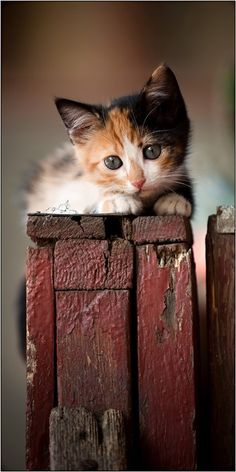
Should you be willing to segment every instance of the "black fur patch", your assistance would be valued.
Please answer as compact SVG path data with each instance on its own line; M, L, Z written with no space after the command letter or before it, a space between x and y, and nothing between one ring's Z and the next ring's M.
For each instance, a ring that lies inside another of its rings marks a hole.
M55 170L63 170L69 165L74 163L75 161L75 157L70 153L66 153L66 154L61 157L62 158L55 159L55 160L52 164L52 168Z
M43 169L41 165L42 164L35 162L37 163L34 163L30 166L29 167L24 175L21 187L21 189L19 189L29 194L34 192L34 187L35 181L39 179L43 173Z

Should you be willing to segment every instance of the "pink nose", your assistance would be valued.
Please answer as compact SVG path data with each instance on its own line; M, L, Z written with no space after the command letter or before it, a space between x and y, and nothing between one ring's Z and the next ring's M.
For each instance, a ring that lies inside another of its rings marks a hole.
M141 189L144 184L146 180L147 179L139 179L141 180L132 181L132 186L133 184L136 188Z

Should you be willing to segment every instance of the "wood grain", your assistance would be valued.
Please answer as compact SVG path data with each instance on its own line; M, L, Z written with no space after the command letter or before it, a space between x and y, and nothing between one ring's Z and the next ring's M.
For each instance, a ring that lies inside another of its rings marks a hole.
M27 400L26 423L26 456L27 470L49 470L49 434L48 430L49 426L49 417L54 401L54 306L53 279L53 251L49 246L44 248L29 248L27 258Z
M45 247L29 250L28 275L28 331L27 462L29 470L46 470L49 466L48 435L49 414L53 406L53 396L58 395L59 408L55 417L52 444L60 460L56 467L65 467L63 455L67 457L66 470L76 470L79 459L81 470L113 470L112 462L118 464L117 452L123 440L115 430L110 416L101 420L104 411L112 409L123 413L129 459L132 454L132 426L138 435L138 418L133 413L133 405L139 401L140 425L140 448L134 451L137 457L140 449L143 469L156 470L183 470L196 468L195 386L194 381L195 369L193 329L194 298L192 290L192 255L189 247L193 241L189 219L175 216L168 217L100 216L78 216L30 215L28 223L28 235L40 245L45 244L50 240L55 249ZM82 455L80 460L74 448L78 440L74 437L70 440L62 435L75 431L78 417L71 417L66 408L76 409L81 406L93 411L97 417L89 420L97 425L98 443L103 445L98 455L106 457L106 463ZM106 438L105 428L118 442L114 452L108 444L104 453L104 443L101 439L101 430ZM136 309L138 313L138 370L136 355ZM54 383L54 361L57 375L57 389ZM135 383L139 374L139 399ZM56 456L53 452L51 466L55 467ZM63 452L60 446L60 440L67 445ZM134 308L134 295L137 291L137 304ZM57 319L54 322L54 296ZM54 358L54 341L58 347ZM69 450L72 455L71 464L68 458ZM131 297L133 309L131 326ZM137 266L134 274L134 259ZM52 333L55 328L56 340Z
M89 411L82 407L77 408L57 407L52 410L50 418L50 456L51 470L61 470L65 471L70 470L127 470L125 429L123 416L121 412L112 409L105 411L101 416L97 417Z
M95 239L99 240L103 239L110 240L121 238L139 243L157 242L161 243L176 242L183 242L192 243L192 234L189 219L184 217L175 215L169 216L144 216L136 217L133 215L126 216L116 215L91 216L91 215L55 215L33 214L28 216L27 227L27 233L33 241L37 241L40 245L41 240L76 239Z
M230 233L234 234L235 232L235 209L233 206L229 206L223 207L224 206L219 206L218 208L217 206L216 225L216 231L219 233Z
M209 399L211 448L210 446L211 466L215 470L234 470L235 462L235 409L234 405L235 397L235 325L234 317L235 309L234 291L235 271L234 234L218 233L217 226L216 217L212 216L209 220L206 244L207 279L207 305L208 327L209 367L210 398Z
M133 249L131 244L125 240L117 240L109 243L108 241L82 240L75 240L71 239L68 241L58 241L55 246L55 290L76 289L82 290L87 289L94 290L107 288L112 289L124 289L132 287L133 279Z
M30 236L33 241L40 239L66 239L71 238L94 239L106 239L104 220L103 218L90 216L55 216L50 214L48 215L29 215L27 222L27 235Z
M145 245L137 248L137 296L138 330L139 384L140 442L140 447L143 470L191 470L196 468L196 424L195 373L193 323L194 310L192 294L192 255L185 245L171 245L163 246Z
M188 218L180 216L173 215L171 216L158 216L138 217L133 220L132 225L132 240L139 244L152 243L156 242L156 243L185 242L191 245L192 243L192 235L191 226Z
M113 290L108 291L94 291L56 292L57 320L57 360L58 394L59 406L83 406L94 411L102 411L113 408L124 412L126 419L131 417L131 381L130 358L130 295L128 291L122 290L117 291Z

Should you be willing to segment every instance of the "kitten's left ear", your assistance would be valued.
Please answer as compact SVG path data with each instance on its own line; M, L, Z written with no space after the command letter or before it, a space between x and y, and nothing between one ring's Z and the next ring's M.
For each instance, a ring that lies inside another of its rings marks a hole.
M152 110L154 114L156 111L162 115L161 119L168 119L169 121L173 121L179 117L187 117L187 115L184 101L174 74L168 66L162 63L154 72L142 90L142 96L145 102L147 109Z
M98 107L93 106L70 100L62 98L56 98L55 103L59 113L69 133L70 139L74 142L80 143L86 141L86 140L94 130L101 126L101 120L99 114Z

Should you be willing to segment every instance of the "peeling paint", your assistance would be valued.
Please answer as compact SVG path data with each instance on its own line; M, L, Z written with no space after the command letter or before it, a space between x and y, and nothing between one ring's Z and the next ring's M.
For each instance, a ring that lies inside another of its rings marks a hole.
M183 321L183 317L184 309L183 307L177 312L176 316L178 327L178 331L180 332L182 331Z
M81 310L81 314L82 320L84 316L88 314L91 314L91 311L95 305L96 306L99 303L101 303L101 301L105 296L106 298L106 292L102 291L97 293L94 299L92 299L92 301L85 306L84 305L82 312Z
M151 261L150 260L150 246L148 245L145 246L145 251L147 262Z
M37 369L36 352L36 348L33 342L28 338L27 343L27 383L31 385L33 385L34 377L35 374Z
M90 366L90 365L92 362L89 356L87 355L86 354L88 366Z
M174 244L172 250L166 251L166 248L162 250L157 251L157 256L158 266L162 268L168 266L173 266L173 267L178 269L178 271L180 270L182 261L184 261L187 259L189 252L185 247L181 246L179 247L175 245Z
M235 210L234 206L219 206L217 208L216 227L216 231L219 233L234 233L235 231Z
M179 253L175 259L175 268L179 268L177 269L180 270L180 268L182 261L185 261L187 256L187 251Z

